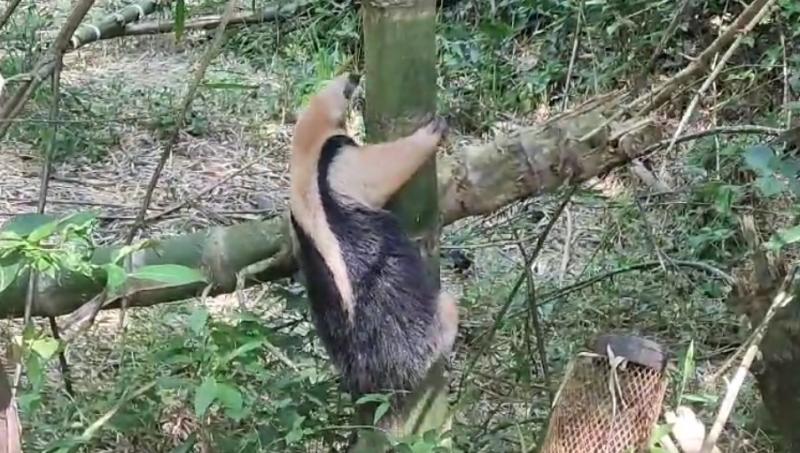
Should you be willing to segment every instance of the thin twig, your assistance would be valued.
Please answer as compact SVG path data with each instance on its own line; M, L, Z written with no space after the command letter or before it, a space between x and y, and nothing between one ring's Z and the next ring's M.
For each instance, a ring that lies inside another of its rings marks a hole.
M52 77L52 104L49 118L52 123L51 138L43 159L40 183L40 194L37 206L37 213L44 214L46 206L52 162L55 151L57 141L60 94L60 80L63 63L64 48L56 48L54 71ZM60 369L66 392L71 396L74 396L73 387L69 370L69 365L67 360L65 351L61 350L58 354ZM55 316L47 316L52 334L56 340L60 340L58 325ZM32 273L37 273L33 269Z
M98 431L121 409L128 403L144 394L157 385L157 381L153 381L138 389L129 395L125 395L107 412L83 431L80 440L84 443L90 441L97 431Z
M732 411L742 385L759 350L760 344L772 319L778 311L790 303L795 296L789 292L794 289L794 282L800 269L795 266L787 275L781 287L764 317L747 341L748 348L742 359L742 361L729 385L714 423L704 441L700 453L709 453L715 445Z
M252 160L243 166L227 175L216 182L208 186L199 192L190 197L163 210L149 217L145 221L146 223L150 223L175 212L181 209L195 201L200 199L207 194L224 184L251 167L256 164L259 160Z
M661 267L660 261L655 260L619 268L613 270L559 289L542 294L539 298L539 306L564 297L569 294L579 291L600 282L622 274L638 271L645 271ZM703 262L680 260L672 260L671 264L675 266L693 268L715 275L729 285L733 285L735 281L731 275L715 267Z
M640 201L638 196L633 198L642 218L645 228L645 233L647 238L650 243L664 273L668 275L669 271L666 264L672 260L660 249L655 237L654 230L650 223L645 210Z
M211 62L218 52L224 37L224 31L234 11L236 0L228 0L223 15L210 46L201 59L194 76L189 84L181 105L176 114L176 121L169 140L161 154L157 165L152 175L144 196L140 209L133 224L126 237L125 244L130 246L139 230L144 226L146 221L145 217L151 201L153 193L165 165L178 141L179 135L185 124L187 114L199 87ZM128 298L122 298L119 326L123 329L128 302ZM131 266L131 255L128 255L125 260L128 271Z
M711 73L695 94L685 111L681 120L666 151L666 155L670 153L676 144L678 138L688 124L690 118L698 104L700 99L716 79L719 75L727 62L731 58L743 41L745 36L766 16L775 0L767 0L767 2L744 28L719 60Z
M645 78L651 73L655 66L656 61L663 51L664 48L667 43L672 37L677 29L681 19L685 12L689 3L689 0L683 0L682 2L674 12L670 22L667 28L662 35L661 39L653 52L649 61L643 72L642 77Z
M224 13L210 47L203 56L193 78L189 84L181 105L176 114L176 121L168 142L163 150L146 190L137 218L126 236L125 244L130 245L141 227L145 226L145 217L151 201L154 190L160 177L161 173L177 142L185 123L187 114L197 91L213 58L215 57L223 39L225 29L234 9L235 0L229 0L226 5Z
M541 370L547 390L550 402L552 405L554 394L551 385L549 366L547 361L546 348L544 337L544 332L539 315L536 299L536 289L531 266L525 266L524 270L527 284L528 317L533 328L534 332ZM525 247L521 241L516 244L525 263L529 261ZM514 231L515 238L518 239L517 231Z
M718 116L717 114L718 110L716 107L719 97L717 83L716 79L712 85L712 99L714 104L711 109L711 124L714 128L718 127ZM715 160L715 175L716 179L720 179L721 167L720 144L719 136L715 134L714 138ZM714 64L716 66L716 58Z
M4 104L0 113L0 119L7 120L15 117L21 110L30 98L37 87L52 73L54 61L58 54L63 54L69 45L71 37L94 3L94 0L80 0L71 12L58 34L51 48L52 51L47 53L34 65L33 76L20 87L11 99ZM13 122L0 122L0 138L4 137ZM44 68L52 68L45 73Z
M496 333L505 316L508 312L513 301L520 288L525 281L527 273L524 269L518 277L490 329L480 349L474 356L463 373L459 385L459 390L457 399L460 399L466 380L480 357L484 354L491 344ZM534 248L530 256L524 261L524 268L529 268L538 257L552 228L571 199L580 186L578 183L573 183L564 196L561 203L553 214L550 220L538 238Z
M0 30L2 30L10 19L13 14L21 2L21 0L11 0L8 6L4 11L2 17L0 17Z
M782 48L783 66L783 100L784 108L786 108L786 128L789 129L792 125L792 109L786 107L790 101L790 90L791 90L789 78L789 69L785 36L781 31L780 38Z
M576 28L574 32L573 43L571 55L564 87L562 110L566 110L568 103L570 82L573 72L579 46L582 25L584 0L580 0L580 4L578 12L577 10Z
M570 254L573 231L573 219L568 205L565 209L566 225L566 231L564 241L564 245L562 253L562 257L559 276L559 284L563 283L564 278L566 274L570 259Z
M676 139L674 144L678 144L711 136L722 135L748 134L776 136L783 134L786 130L784 129L765 126L753 125L743 125L739 126L722 126L683 135ZM673 139L666 139L650 145L641 152L640 157L643 158L671 143Z

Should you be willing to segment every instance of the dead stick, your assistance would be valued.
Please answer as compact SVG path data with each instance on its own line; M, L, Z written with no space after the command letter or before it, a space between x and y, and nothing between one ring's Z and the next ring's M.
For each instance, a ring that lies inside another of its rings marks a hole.
M269 6L256 13L240 14L232 16L228 22L228 26L257 24L274 21L287 16L291 16L312 3L308 0L301 0L296 2ZM159 21L130 24L125 27L118 36L133 36L161 34L174 32L175 26L174 21ZM213 29L221 23L223 16L213 15L215 16L198 17L185 23L184 30L206 30ZM111 38L116 36L108 36Z
M160 175L178 140L180 133L183 128L189 108L212 60L216 55L222 43L226 26L232 15L236 0L228 0L222 18L210 47L203 56L193 78L188 87L181 106L178 111L176 121L170 138L160 157L159 161L152 175L144 196L141 207L125 241L126 245L131 245L139 229L145 225L145 217L155 188L158 182ZM123 327L127 306L127 298L123 298L120 317L120 326ZM130 270L130 254L126 259L126 267Z
M55 66L52 78L52 95L53 99L49 118L52 123L51 139L43 159L40 186L40 194L37 206L37 213L44 214L46 205L49 186L50 175L52 166L52 160L55 150L59 123L58 118L60 94L60 79L63 62L63 56L64 48L59 47L58 40L56 46ZM65 389L70 396L74 396L72 383L69 372L69 365L64 351L62 350L58 355L60 369L64 383ZM56 340L60 340L59 330L55 316L49 316L48 319L52 334ZM37 271L30 269L34 275Z
M685 111L669 145L666 150L665 154L669 154L674 147L678 138L688 124L690 118L699 102L700 99L711 86L721 72L727 62L734 54L742 42L744 38L764 17L769 12L771 7L775 0L768 0L766 4L745 27L719 60L711 73L695 94Z
M2 17L0 19L0 30L2 30L9 20L21 2L21 0L12 0L6 9L3 13Z
M192 201L197 200L222 185L251 167L259 160L253 160L222 178L218 181L210 185L193 196L165 209L145 219L145 223L150 223L162 218L179 210L191 203Z
M94 0L80 0L71 12L58 34L52 47L52 52L48 52L34 67L33 76L20 87L13 98L5 105L0 113L0 119L6 120L0 126L0 138L4 137L12 123L7 121L17 115L32 95L34 91L52 71L43 74L43 68L53 64L53 59L60 48L62 54L69 44L69 40L94 3Z
M780 290L774 299L764 318L755 330L747 342L749 346L743 357L742 361L729 385L714 423L704 441L700 453L709 453L715 445L732 411L741 387L758 352L760 344L772 319L777 312L791 302L794 296L790 293L799 270L796 266L786 277Z
M136 220L129 231L125 241L126 245L130 245L139 229L144 226L146 213L149 208L153 193L161 173L177 142L181 131L185 124L186 116L201 82L204 78L207 69L218 50L224 36L224 31L233 10L233 0L229 0L213 41L201 60L194 77L190 83L181 105L176 114L176 122L168 142L160 156L159 161L152 175L144 196L143 201Z
M631 103L636 106L650 99L649 103L638 112L638 116L644 116L657 108L669 99L674 89L684 84L708 67L714 56L736 39L738 33L764 8L767 3L771 3L771 0L755 0L746 7L729 27L692 61L689 65L674 76L661 84L651 93L644 94Z

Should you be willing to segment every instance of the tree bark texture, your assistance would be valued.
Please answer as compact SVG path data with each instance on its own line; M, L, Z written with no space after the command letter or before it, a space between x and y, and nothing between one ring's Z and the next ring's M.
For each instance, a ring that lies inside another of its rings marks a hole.
M456 150L452 155L440 157L438 168L439 214L445 225L465 217L486 214L515 201L554 190L563 182L564 172L558 172L562 161L576 160L582 169L580 179L585 180L625 163L660 138L659 129L652 125L634 129L631 122L613 123L589 143L578 142L578 137L605 121L601 104L544 124L523 129L510 135L497 138L494 142ZM261 221L252 221L228 227L215 227L204 231L156 240L154 249L137 252L133 257L134 268L152 264L180 264L203 269L214 286L210 294L233 292L237 273L245 267L260 261L269 260L269 265L248 284L289 277L295 269L285 217L275 217ZM63 271L56 280L41 276L38 286L37 303L32 312L36 316L56 316L71 313L102 291L106 276L101 272L91 278ZM200 285L173 287L156 282L130 281L124 291L129 296L129 306L147 306L195 297L202 289ZM12 285L0 293L0 318L17 317L23 314L28 280L27 273L22 272ZM92 261L97 264L106 263L115 247L102 247L95 252ZM118 308L118 301L111 300L106 308Z
M365 127L367 141L371 143L390 141L412 133L420 126L423 118L436 111L436 56L435 33L436 8L434 0L409 0L384 2L368 1L363 4L364 41L366 84ZM387 208L397 214L406 230L419 245L435 280L439 280L438 257L439 213L437 199L436 157L424 164L413 178L389 201Z
M788 451L796 451L800 446L800 398L800 316L800 285L791 288L795 299L777 312L768 326L760 345L760 358L756 360L750 370L756 379L764 405L771 417L771 422L777 428L788 447ZM742 234L751 251L751 261L735 272L736 281L728 299L729 308L746 315L753 326L758 326L764 318L778 293L789 270L785 257L777 256L770 259L762 247L752 216L747 215L742 221Z
M21 453L21 427L17 410L10 383L6 375L3 362L0 358L0 453Z
M364 41L366 84L365 129L367 142L376 143L394 140L414 132L422 123L422 119L436 111L436 0L405 0L388 2L368 1L363 4ZM440 281L439 258L440 218L438 204L436 159L433 155L386 205L397 215L406 231L417 244L427 265L429 275L438 287ZM397 414L387 414L392 420L392 428L395 435L411 434L421 429L441 429L449 421L446 378L443 367L432 367L429 378L424 381ZM378 451L375 447L368 446L370 440L363 436L354 451ZM359 423L369 423L373 414L369 413Z

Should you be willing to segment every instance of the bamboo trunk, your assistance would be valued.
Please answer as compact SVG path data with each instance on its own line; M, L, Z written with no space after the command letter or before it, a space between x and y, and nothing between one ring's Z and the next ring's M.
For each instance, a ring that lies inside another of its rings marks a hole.
M366 85L365 123L367 142L375 143L393 140L412 133L422 124L423 118L436 111L436 48L435 35L436 5L434 0L391 0L387 2L366 1L363 8ZM390 201L387 207L397 215L407 232L417 244L435 281L439 285L439 239L441 222L438 201L436 160L433 156ZM393 435L420 434L430 429L440 429L449 425L446 373L443 366L439 363L431 369L428 377L419 387L398 414L389 414L394 418L391 428ZM375 440L363 432L353 451L383 451ZM361 423L370 423L372 419L368 415Z

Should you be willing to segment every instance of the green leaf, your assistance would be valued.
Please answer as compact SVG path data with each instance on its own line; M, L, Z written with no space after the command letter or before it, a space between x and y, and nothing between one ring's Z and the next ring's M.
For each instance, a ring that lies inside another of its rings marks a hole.
M202 331L206 325L209 317L208 311L204 308L200 308L194 311L193 311L189 318L189 326L192 331L195 335L199 335Z
M7 266L0 266L0 294L14 282L17 275L19 268L19 263L15 263Z
M784 246L800 241L800 224L791 228L782 230L774 234L773 237L764 245L771 250L780 250Z
M767 174L771 173L771 164L775 156L771 148L764 145L758 145L748 148L743 154L743 158L746 165L751 169L762 174Z
M127 275L124 269L120 266L116 264L106 264L104 267L107 275L106 286L110 293L115 294L123 285L127 279Z
M242 345L237 348L224 356L221 360L221 366L229 362L235 358L248 352L261 348L265 342L262 340L253 340Z
M46 238L52 235L57 229L59 225L59 221L52 221L39 226L32 231L27 237L28 241L35 243L37 243Z
M179 41L183 35L185 27L185 23L187 14L187 8L186 10L185 0L176 0L175 5L174 20L174 24L176 40Z
M39 390L43 382L44 370L41 358L38 354L31 354L26 356L25 364L26 374L34 390Z
M388 396L384 394L366 394L359 398L355 403L357 405L361 405L366 403L375 402L382 403L388 401Z
M218 382L217 387L216 397L219 401L228 411L231 416L235 418L239 414L240 414L243 408L243 398L238 389L230 385Z
M0 227L0 231L7 231L15 233L21 236L26 236L39 227L49 222L51 222L56 219L52 215L33 213L28 213L15 216L7 221Z
M161 265L155 265L143 266L129 276L132 278L157 281L174 285L182 285L206 281L205 277L199 270L185 266L172 264L163 264Z
M695 366L694 357L694 341L691 340L683 359L681 374L681 380L678 395L678 405L680 404L688 382L694 375Z
M203 382L196 390L194 402L195 413L198 418L203 418L206 412L217 396L217 383L213 377L206 377Z
M96 220L96 215L89 211L83 211L81 212L77 212L66 217L60 220L59 223L60 226L65 226L69 225L78 226L83 226Z
M46 361L50 359L57 351L59 346L58 340L48 337L38 339L32 342L30 348L37 354Z
M784 189L784 185L776 178L767 174L766 176L761 176L756 179L755 184L764 197L771 197L781 193Z
M387 401L379 405L376 409L374 415L374 419L373 424L377 424L380 419L384 416L389 409L391 404Z

